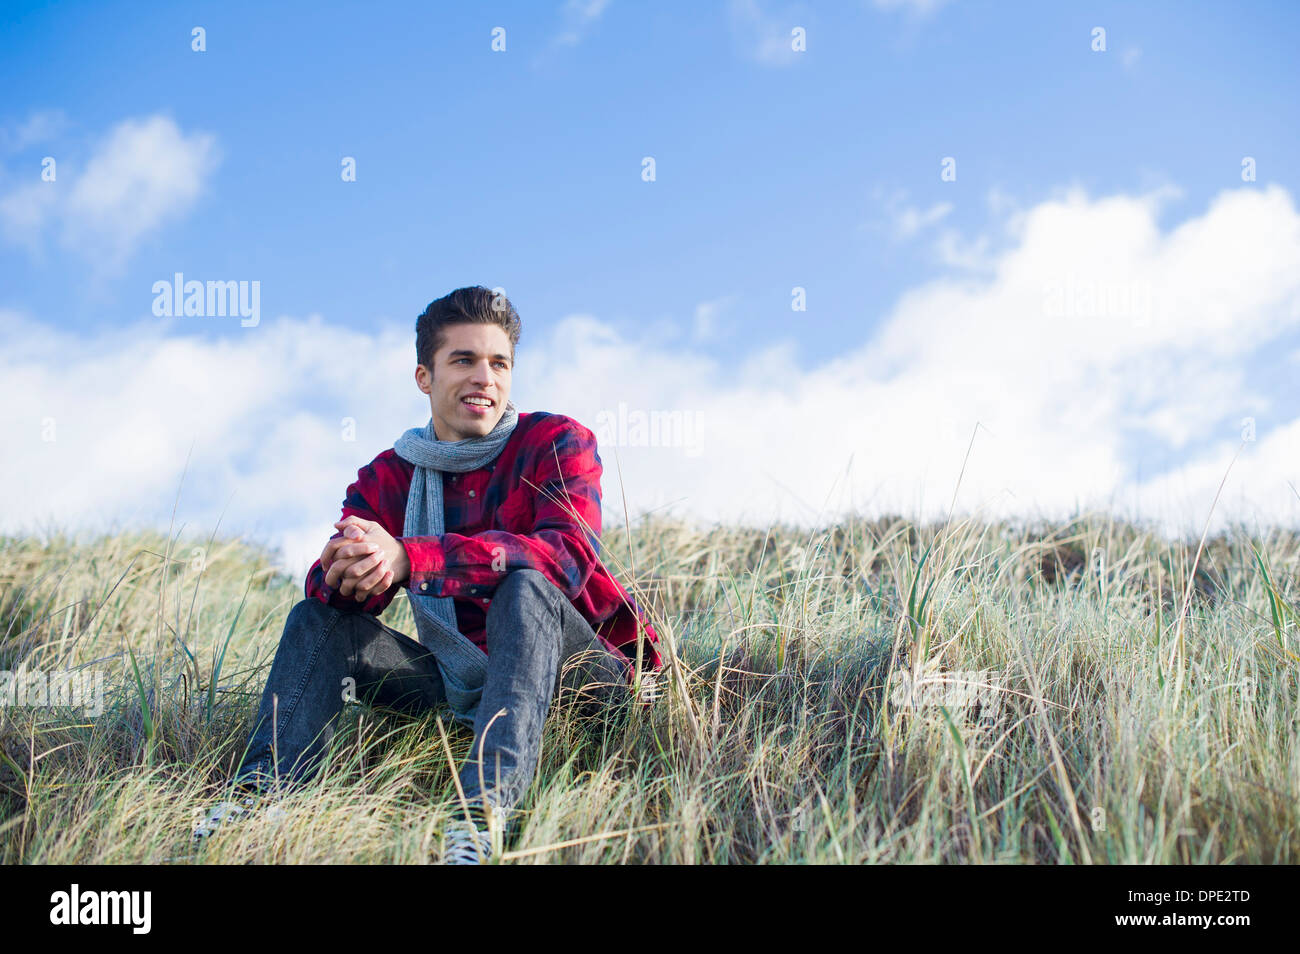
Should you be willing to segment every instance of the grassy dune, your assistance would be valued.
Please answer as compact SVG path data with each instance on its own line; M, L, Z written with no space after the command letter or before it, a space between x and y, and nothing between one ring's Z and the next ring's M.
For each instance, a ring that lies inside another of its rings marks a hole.
M676 656L654 703L591 720L559 706L548 721L540 768L507 862L693 862L1300 863L1300 534L1278 530L1261 539L1241 530L1201 542L1168 543L1144 529L1088 514L1068 526L914 525L901 520L851 520L811 534L786 527L697 529L662 519L606 530L604 560L647 601ZM444 715L420 718L349 705L326 768L309 787L286 798L280 817L252 819L192 849L189 825L239 759L287 612L302 595L302 581L275 572L268 554L235 541L214 540L199 548L154 533L125 533L78 544L60 536L0 540L0 670L99 669L105 671L105 710L95 718L60 708L0 708L0 859L7 863L308 862L424 863L438 858L441 827L457 805L453 767L468 753L471 734ZM408 603L401 596L382 617L389 626L414 633ZM960 685L978 672L982 684L974 697Z

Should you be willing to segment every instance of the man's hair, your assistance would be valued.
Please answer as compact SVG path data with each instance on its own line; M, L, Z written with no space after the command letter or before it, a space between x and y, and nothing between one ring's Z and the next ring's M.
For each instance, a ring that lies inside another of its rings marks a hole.
M521 319L505 294L498 294L482 286L471 286L457 289L429 304L416 320L416 339L417 361L433 372L433 360L436 352L445 342L445 327L456 324L495 324L504 330L510 342L510 356L512 366L521 330Z

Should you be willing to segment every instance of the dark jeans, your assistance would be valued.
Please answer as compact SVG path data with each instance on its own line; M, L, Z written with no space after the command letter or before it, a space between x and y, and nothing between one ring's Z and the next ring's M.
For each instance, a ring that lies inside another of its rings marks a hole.
M486 617L487 675L475 723L472 750L458 774L468 801L477 808L484 800L508 819L534 777L541 746L543 724L555 696L574 690L584 715L593 715L629 696L626 657L607 649L561 591L536 570L522 569L509 573L493 594ZM372 614L335 608L314 599L303 599L291 610L268 677L247 751L237 774L237 782L248 787L263 787L278 774L282 781L301 782L314 775L333 736L333 724L348 698L419 716L447 704L443 683L432 652L413 639L384 625Z

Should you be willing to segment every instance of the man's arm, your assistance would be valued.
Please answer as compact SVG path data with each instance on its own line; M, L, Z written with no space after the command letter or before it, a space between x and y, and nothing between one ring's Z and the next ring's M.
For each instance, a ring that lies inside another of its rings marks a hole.
M398 538L409 559L410 569L407 584L414 592L440 596L488 597L509 572L523 567L540 571L572 600L580 594L597 566L601 515L600 480L602 469L593 432L575 422L563 421L544 437L542 449L526 485L534 495L534 524L529 533L486 531L470 536L453 533Z
M361 603L350 593L345 595L339 591L340 582L332 587L326 580L328 570L318 558L308 572L305 584L305 596L328 604L342 610L360 611L378 615L386 608L398 590L397 580L382 592L374 594ZM383 480L373 461L358 471L358 479L348 486L342 508L342 518L353 516L376 523L391 531L384 519L383 507L379 503L385 499ZM341 530L330 539L343 537Z

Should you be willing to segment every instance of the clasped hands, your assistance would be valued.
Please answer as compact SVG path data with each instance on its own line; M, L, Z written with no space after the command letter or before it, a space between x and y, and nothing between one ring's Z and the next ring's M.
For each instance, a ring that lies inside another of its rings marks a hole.
M335 523L335 527L343 532L343 536L331 539L322 551L320 562L325 574L325 583L344 596L351 596L360 603L409 578L410 564L404 547L375 521L349 516Z

